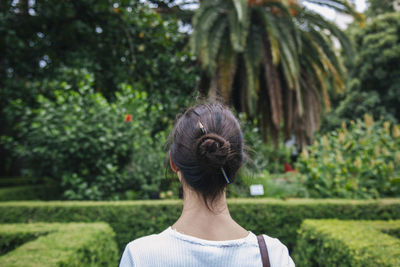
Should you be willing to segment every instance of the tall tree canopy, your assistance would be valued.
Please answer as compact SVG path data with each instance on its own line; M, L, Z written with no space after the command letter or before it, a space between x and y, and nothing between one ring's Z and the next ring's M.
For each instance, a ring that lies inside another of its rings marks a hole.
M395 122L400 121L400 70L398 66L400 66L400 12L392 12L380 15L376 17L372 17L366 24L366 28L360 28L353 25L349 30L350 35L354 41L356 48L355 59L350 72L350 82L345 94L335 109L324 118L322 129L324 131L330 131L340 126L343 121L355 120L363 117L365 113L370 113L376 120L381 118Z
M265 137L270 136L276 141L283 127L285 139L295 132L300 145L305 145L311 141L313 133L318 129L322 109L329 106L328 90L343 90L345 74L340 60L335 50L335 39L339 41L343 50L350 57L352 53L352 47L346 35L334 24L328 21L320 15L308 9L295 0L203 0L193 19L193 32L190 46L201 62L204 72L199 88L201 92L211 97L221 96L226 102L233 105L240 111L246 112L251 117L258 117ZM309 0L308 2L330 7L340 12L349 14L361 20L361 15L355 12L351 4L345 0Z
M45 1L11 0L0 1L0 135L13 135L13 126L21 119L9 103L20 98L25 106L36 106L36 97L41 94L49 97L56 88L55 81L76 83L82 79L74 79L86 72L94 74L94 89L112 99L120 83L129 83L152 93L151 102L163 102L163 116L172 117L176 114L176 110L194 91L197 69L188 53L182 49L187 45L186 35L179 32L179 26L175 19L163 18L142 1L132 0L81 0L67 1L49 0ZM16 161L8 157L9 153L0 142L0 162L9 162L0 165L0 174L9 172L7 166ZM82 68L88 71L81 72ZM160 124L160 128L166 125Z
M374 16L375 16L386 13L395 12L395 7L400 8L400 1L398 0L367 0L368 4L368 8L366 12L367 17ZM399 11L400 11L400 10L396 10Z

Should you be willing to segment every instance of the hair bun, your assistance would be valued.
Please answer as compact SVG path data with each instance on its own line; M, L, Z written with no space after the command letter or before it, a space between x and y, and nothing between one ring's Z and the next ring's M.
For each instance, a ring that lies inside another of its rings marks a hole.
M222 137L216 134L210 133L204 135L200 137L196 144L196 153L199 160L201 164L207 167L217 168L221 167L226 163L228 156L230 152L230 143Z

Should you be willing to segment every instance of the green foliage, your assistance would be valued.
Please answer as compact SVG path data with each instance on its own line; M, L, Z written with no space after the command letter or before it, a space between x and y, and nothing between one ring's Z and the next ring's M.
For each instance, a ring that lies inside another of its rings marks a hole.
M297 265L302 266L355 266L388 266L392 267L400 265L400 240L394 236L390 236L386 232L400 229L400 220L388 221L351 221L329 220L305 220L298 232L298 239L294 259Z
M12 186L25 185L33 184L34 180L35 179L24 177L4 177L0 178L0 188L8 186Z
M180 215L182 208L182 202L177 200L165 200L160 201L108 202L6 202L0 203L0 223L52 222L107 222L114 230L120 253L127 243L139 237L160 232L175 222ZM296 232L304 219L313 218L362 219L367 220L382 219L380 220L400 219L400 200L371 200L367 201L345 200L308 200L294 199L290 200L256 199L229 199L228 204L231 215L240 225L257 234L265 233L273 237L279 238L292 251L296 242Z
M304 184L312 197L325 198L333 197L346 198L369 198L398 196L400 192L400 126L380 121L374 122L371 116L366 115L364 121L351 122L348 130L345 124L339 129L321 137L309 149L304 150L297 164L298 171L303 174Z
M386 13L377 17L373 17L367 22L366 27L361 28L356 25L349 27L348 33L353 40L357 49L355 60L348 63L351 77L344 99L338 105L324 120L322 127L324 133L340 126L343 121L350 120L355 120L362 117L367 112L373 115L375 119L381 118L395 122L400 121L400 71L398 67L400 64L400 13ZM379 5L383 5L389 1L376 1ZM377 7L370 10L379 10Z
M260 129L257 125L257 120L248 120L245 114L240 114L239 116L246 147L247 159L246 163L239 172L235 182L227 187L227 197L250 197L250 191L249 186L255 184L260 184L264 186L264 195L261 197L275 197L279 198L296 197L308 197L307 192L302 185L296 175L289 173L284 175L285 167L285 163L291 164L291 159L290 155L292 149L297 149L293 146L287 147L282 140L275 146L271 143L265 143Z
M309 143L320 124L320 115L324 107L329 105L328 89L343 91L345 77L340 58L335 51L333 38L339 42L348 55L353 55L352 46L347 37L336 25L328 21L322 16L308 9L306 5L300 5L300 1L257 1L235 0L228 1L214 0L203 0L193 18L193 33L191 37L191 47L201 63L204 72L199 87L201 91L212 97L220 95L226 103L233 104L238 111L247 113L251 119L257 117L263 136L270 136L277 145L279 134L283 129L287 138L294 132L298 143L303 146ZM361 15L356 12L348 1L329 0L325 1L309 1L314 4L326 6L351 15L357 19L361 19Z
M91 0L63 1L17 1L2 1L0 8L0 48L2 54L0 64L0 135L18 136L13 127L21 118L19 111L11 103L19 102L20 106L28 106L35 109L38 105L36 101L38 95L52 97L54 88L61 89L53 84L66 82L71 85L77 84L75 80L82 80L78 71L84 69L93 74L93 89L110 100L114 100L114 94L121 83L134 84L153 96L147 99L153 106L163 102L163 114L168 118L173 118L180 106L186 106L188 96L193 93L196 80L196 66L190 54L184 50L186 43L186 35L179 32L178 22L174 19L162 18L143 2L134 0L119 0L115 1L105 0L95 1ZM22 159L10 158L11 151L0 145L0 161L4 162L0 167L0 172L10 173L13 168L15 174L20 175L15 169L24 164ZM165 128L165 121L160 120L155 131ZM70 90L78 90L77 86L72 86Z
M305 197L307 195L299 181L295 176L288 174L283 174L285 170L285 163L291 164L291 150L297 148L293 147L287 147L282 140L275 146L271 142L267 143L263 140L261 131L257 124L257 120L248 120L246 114L240 114L239 116L245 144L245 148L247 155L246 163L239 172L235 182L227 187L227 197L250 197L249 186L253 184L262 184L264 187L264 197Z
M54 200L60 198L60 190L58 186L49 184L47 185L32 185L16 186L10 187L0 188L0 201L23 200Z
M143 91L133 90L131 86L122 84L114 102L108 101L99 93L95 93L93 89L93 76L83 70L84 75L77 80L75 85L64 82L57 82L51 85L57 89L52 96L46 97L40 94L37 99L39 107L34 109L28 107L24 109L21 100L14 101L13 105L23 114L19 122L16 126L16 131L20 134L17 138L3 137L3 142L20 157L24 158L31 177L49 177L61 184L66 199L108 199L122 198L121 193L129 189L142 192L138 197L146 198L149 194L158 190L158 186L163 175L163 155L162 146L166 139L166 132L153 132L160 119L158 114L163 110L163 105L149 105L147 93ZM70 89L76 86L76 90Z
M241 123L241 127L243 134L244 140L249 158L246 167L250 170L255 173L260 173L266 170L271 173L280 173L284 172L284 162L291 163L290 154L290 148L285 146L282 139L275 147L273 143L266 143L264 142L261 130L257 125L258 124L257 120L249 121L244 113L239 115Z
M26 6L21 2L6 1L0 6L1 22L0 34L3 38L2 47L3 55L0 69L4 78L17 79L32 77L36 79L45 78L54 78L58 68L65 66L72 68L86 68L95 75L96 89L111 97L119 83L126 82L142 81L146 86L158 91L171 90L176 92L182 90L192 90L187 86L193 81L186 76L191 59L184 53L180 52L185 44L184 36L178 30L178 24L176 20L163 19L145 4L139 1L125 0L112 1L108 0L95 1L91 0L82 0L71 2L57 1L36 1ZM173 88L176 83L180 83L181 88Z
M366 12L366 15L369 17L373 17L386 13L390 13L395 11L394 8L394 2L399 1L397 0L367 0L368 4L368 8Z
M0 225L0 247L9 251L11 247L15 249L0 257L0 265L3 266L100 266L115 266L118 260L117 247L114 239L115 235L111 228L107 225L103 223L96 223L86 224L82 223L60 224L54 224L39 223L35 224L6 224Z
M276 174L271 174L267 171L260 173L256 174L256 175L249 170L245 169L240 173L238 178L234 183L229 185L226 190L228 197L251 197L250 192L250 186L255 184L263 186L264 190L264 194L256 197L281 198L296 198L309 197L307 190L298 178L296 173L292 172Z
M359 89L362 91L377 91L382 101L382 105L386 108L387 112L399 119L400 115L399 101L400 97L400 71L397 67L400 63L400 13L387 13L368 22L366 28L356 34L355 39L359 52L356 59L356 67L353 73L358 73L355 77L359 82Z

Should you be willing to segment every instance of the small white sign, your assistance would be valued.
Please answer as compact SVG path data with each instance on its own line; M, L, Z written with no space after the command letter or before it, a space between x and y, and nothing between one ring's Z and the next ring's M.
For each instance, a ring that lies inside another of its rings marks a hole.
M250 188L250 193L253 197L254 196L264 195L264 190L263 185L259 184L255 184L257 185L251 185Z

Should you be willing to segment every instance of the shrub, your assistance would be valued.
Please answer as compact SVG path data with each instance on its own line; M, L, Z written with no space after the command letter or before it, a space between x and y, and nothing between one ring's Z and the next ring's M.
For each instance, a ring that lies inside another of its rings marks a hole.
M58 83L67 83L72 86L70 90L80 90L74 85L81 81L79 70L85 69L94 75L94 90L112 101L120 83L139 84L142 90L153 95L146 100L153 105L163 104L162 115L156 127L157 131L165 128L164 117L173 118L179 108L185 105L188 98L194 91L198 73L194 58L186 51L187 35L181 32L177 20L162 16L156 12L145 1L103 1L81 0L77 2L49 0L47 1L32 1L22 9L13 1L0 1L0 34L1 38L0 83L0 135L16 137L18 132L12 127L27 115L18 113L10 103L15 103L35 109L38 105L35 100L38 95L49 96L56 89L60 89ZM19 169L24 158L12 157L11 149L5 148L0 142L0 175L20 175ZM82 191L97 191L89 185L80 189Z
M388 122L378 121L374 122L371 116L365 115L365 121L350 122L348 129L344 123L342 128L321 137L310 147L304 151L298 161L297 166L299 172L303 174L304 184L312 197L321 198L337 197L342 198L369 198L399 196L400 192L400 130L399 125L392 125Z
M2 141L12 147L19 157L24 158L31 176L36 177L49 177L61 184L63 191L63 196L68 199L119 199L123 191L130 189L143 192L141 197L145 197L152 192L157 190L159 182L162 177L162 143L166 138L164 132L155 133L151 132L157 122L158 117L154 115L162 110L160 105L149 105L147 99L147 93L135 90L130 85L122 85L113 102L107 100L100 94L94 92L92 74L87 73L77 81L77 91L70 90L72 85L65 82L58 83L53 96L45 97L39 94L38 99L39 107L35 109L26 108L17 128L20 134L19 138L3 137Z
M267 171L255 174L250 170L245 169L241 171L240 178L240 183L234 183L229 185L226 190L228 197L250 197L250 186L255 184L262 185L264 189L264 195L258 196L258 197L281 198L295 198L308 197L308 191L300 181L300 180L295 172L290 172L278 174L271 174Z
M60 193L59 186L52 184L43 185L35 185L17 186L2 188L0 188L0 201L23 200L54 200L59 198Z
M79 224L75 223L67 224L6 224L0 225L0 247L4 248L9 246L15 249L0 257L0 266L15 266L115 266L118 260L117 247L114 238L114 234L111 228L107 225L103 223ZM17 246L25 242L26 243L18 247ZM30 241L35 238L37 240Z
M271 173L284 173L284 162L291 162L290 155L290 149L284 145L283 139L279 141L276 148L272 142L265 143L262 137L261 129L257 125L257 121L251 121L247 120L245 114L240 114L239 116L246 146L248 151L249 161L246 168L256 173L262 172L266 170Z
M34 183L34 179L26 177L3 177L1 178L0 179L0 188L8 186L17 186L33 184Z
M300 266L321 266L321 262L325 266L392 266L400 266L400 240L393 236L384 233L394 230L400 230L400 220L391 221L387 222L383 221L351 221L329 220L305 220L300 229L296 249L294 256L296 264Z
M6 202L0 203L0 223L52 222L96 222L101 221L106 222L112 227L116 234L116 238L120 252L129 241L142 236L160 232L172 224L179 218L182 208L182 202L177 200L152 201L100 202ZM277 237L292 250L296 242L296 232L304 219L313 218L364 219L368 220L379 219L383 220L400 219L400 200L340 200L300 200L244 199L229 199L228 203L232 217L245 228L257 234L265 233L273 237Z

